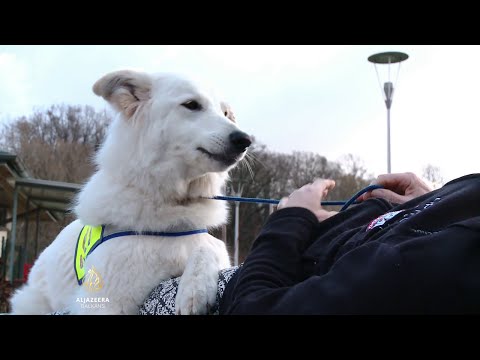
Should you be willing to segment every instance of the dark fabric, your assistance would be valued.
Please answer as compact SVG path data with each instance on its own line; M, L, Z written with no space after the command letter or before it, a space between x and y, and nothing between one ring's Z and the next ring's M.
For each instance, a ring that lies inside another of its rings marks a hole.
M266 222L243 266L228 283L220 305L220 314L437 314L480 313L480 174L472 174L452 181L439 189L400 205L396 205L380 199L370 199L319 223L311 212L302 208L286 208L273 213Z

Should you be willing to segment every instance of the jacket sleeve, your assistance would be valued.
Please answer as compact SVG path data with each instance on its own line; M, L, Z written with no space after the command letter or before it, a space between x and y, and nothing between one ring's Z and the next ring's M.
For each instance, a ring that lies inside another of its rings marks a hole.
M223 314L326 314L381 313L388 312L398 295L399 273L401 259L397 249L381 243L372 243L349 252L340 258L327 273L321 276L314 275L304 280L302 254L312 240L318 220L310 211L300 208L287 208L278 211L270 217L257 238L248 257L245 261L229 291L228 303L222 305Z

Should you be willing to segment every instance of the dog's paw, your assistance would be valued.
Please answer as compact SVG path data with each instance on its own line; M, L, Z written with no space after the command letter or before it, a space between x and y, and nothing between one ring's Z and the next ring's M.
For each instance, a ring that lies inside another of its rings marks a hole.
M207 281L201 281L198 278L194 279L181 279L176 297L175 310L176 315L204 315L209 313L211 307L215 305L217 290L217 279L212 278Z

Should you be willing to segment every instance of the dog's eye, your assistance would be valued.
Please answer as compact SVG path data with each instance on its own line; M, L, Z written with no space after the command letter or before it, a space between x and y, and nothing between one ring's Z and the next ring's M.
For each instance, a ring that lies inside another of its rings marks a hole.
M227 118L228 116L228 112L226 111L225 110L224 114Z
M197 111L202 110L202 106L196 101L194 100L190 100L182 104L181 105L188 109L193 111Z

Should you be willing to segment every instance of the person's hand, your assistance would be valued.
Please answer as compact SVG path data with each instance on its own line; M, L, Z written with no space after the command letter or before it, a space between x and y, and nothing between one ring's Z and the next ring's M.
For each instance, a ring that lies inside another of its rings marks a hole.
M362 195L358 200L363 201L372 198L382 198L394 203L402 204L412 199L425 194L433 190L429 186L413 173L408 172L406 173L388 174L380 175L372 184L380 185L384 187L384 189L376 189Z
M321 207L321 201L328 193L331 190L335 187L335 181L327 179L318 179L311 183L307 184L291 193L289 197L284 197L278 205L277 209L292 207L301 207L310 210L317 218L320 222L338 213L335 211L327 211Z

